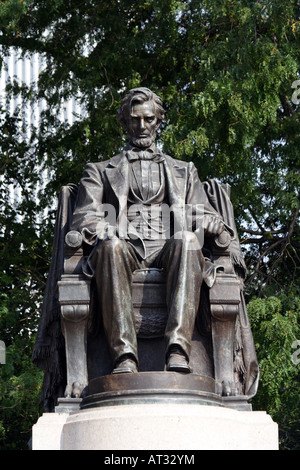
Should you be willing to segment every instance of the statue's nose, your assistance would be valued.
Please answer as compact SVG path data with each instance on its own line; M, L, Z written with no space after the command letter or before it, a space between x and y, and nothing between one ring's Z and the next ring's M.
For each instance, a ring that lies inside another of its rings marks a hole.
M139 126L140 130L144 130L146 129L145 122L145 121L142 117L139 122Z

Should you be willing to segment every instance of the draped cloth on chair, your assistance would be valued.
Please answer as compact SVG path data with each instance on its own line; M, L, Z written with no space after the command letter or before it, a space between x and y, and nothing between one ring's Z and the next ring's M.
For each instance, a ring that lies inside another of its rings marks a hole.
M45 371L42 389L41 398L46 411L53 411L57 397L63 396L66 384L66 372L65 343L61 328L61 319L57 293L57 282L60 278L63 272L64 260L64 241L66 233L69 231L69 226L74 208L78 189L76 185L71 184L62 187L59 195L54 233L53 250L44 296L42 311L32 357L33 362L41 369Z
M259 375L259 371L252 333L249 321L244 298L243 290L241 288L241 302L236 327L235 352L235 369L244 376L244 394L250 397L255 395L257 391ZM245 279L247 272L240 246L237 233L234 217L233 207L228 194L224 187L215 180L209 180L208 182L204 182L203 185L209 201L212 206L223 218L224 222L234 230L235 235L230 245L230 252L231 260L237 275L241 280Z

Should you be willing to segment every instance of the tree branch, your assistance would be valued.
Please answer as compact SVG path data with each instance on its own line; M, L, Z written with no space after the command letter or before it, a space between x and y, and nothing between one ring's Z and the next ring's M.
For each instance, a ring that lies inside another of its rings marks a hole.
M286 251L291 258L291 254L287 252L289 246L295 251L293 247L294 243L291 239L295 226L297 220L299 216L299 209L298 207L293 215L286 237L280 237L280 238L272 236L272 239L265 238L266 235L271 235L278 234L287 232L283 228L280 230L268 231L264 231L260 232L249 229L243 229L244 232L249 233L253 235L262 235L261 238L247 238L240 243L256 243L260 244L267 241L275 242L265 248L258 259L255 266L254 271L247 281L250 284L252 281L260 271L260 266L263 259L268 253L279 245L282 244L279 256L273 264L270 270L270 275L280 261L282 261L284 255Z
M287 229L285 228L283 228L279 230L275 230L263 231L265 230L260 231L248 229L241 228L242 231L248 233L249 233L252 235L257 235L264 236L276 234L286 233Z

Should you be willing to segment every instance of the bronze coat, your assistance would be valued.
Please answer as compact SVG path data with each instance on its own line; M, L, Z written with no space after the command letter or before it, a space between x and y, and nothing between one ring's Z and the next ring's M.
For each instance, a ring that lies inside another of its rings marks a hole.
M126 155L126 151L122 151L122 153L106 161L88 164L81 179L77 201L72 221L72 229L82 233L84 241L90 245L94 244L98 235L104 228L105 222L104 209L100 210L102 204L110 204L116 209L117 221L117 235L121 238L126 238L127 235L123 229L126 229L127 205L129 190L129 165ZM209 202L203 187L199 179L194 163L176 160L165 154L164 165L169 206L177 208L174 212L174 226L179 230L193 230L195 223L192 210L185 211L186 205L197 207L203 206L203 214L210 214L216 217L221 217L212 207ZM137 239L136 248L140 255L144 258L145 250L143 241L131 226L130 233Z

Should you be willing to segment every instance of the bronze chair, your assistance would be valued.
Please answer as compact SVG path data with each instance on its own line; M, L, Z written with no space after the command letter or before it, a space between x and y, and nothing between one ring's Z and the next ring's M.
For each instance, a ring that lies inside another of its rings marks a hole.
M209 295L208 318L208 333L201 332L196 324L192 344L192 351L190 361L194 373L213 377L215 382L215 393L221 396L240 394L235 377L234 352L235 325L241 302L241 285L232 265L229 248L231 240L229 233L224 231L220 236L214 238L210 246L210 253L217 266L217 275L213 287L202 293L201 298ZM90 280L81 273L85 255L80 232L68 231L68 222L65 227L64 256L63 273L58 282L58 298L61 309L61 322L65 343L67 374L67 384L64 397L79 397L91 378L109 373L109 355L105 348L105 338L100 334L100 338L87 340L92 285ZM139 349L140 371L164 370L163 338L167 315L165 296L165 273L161 270L150 268L135 271L133 276L132 295ZM89 361L89 346L93 341L98 352L100 366L95 364L95 359ZM68 208L64 210L70 215L74 207L75 199L71 196L63 199ZM69 194L68 187L64 187L65 194ZM206 306L201 301L200 310ZM160 354L152 354L153 349ZM202 312L198 315L201 320ZM106 367L102 366L105 361Z

